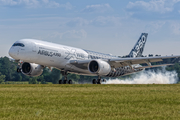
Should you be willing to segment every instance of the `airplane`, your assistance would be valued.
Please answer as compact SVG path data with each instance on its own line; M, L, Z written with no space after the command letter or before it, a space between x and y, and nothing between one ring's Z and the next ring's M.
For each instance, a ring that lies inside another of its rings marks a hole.
M94 84L100 84L103 82L102 77L116 77L123 76L131 74L142 71L147 68L157 67L171 65L173 64L150 65L154 62L164 61L162 59L175 58L179 58L180 56L167 56L145 57L141 57L147 40L148 33L142 33L140 37L135 45L129 54L128 57L124 58L117 57L110 54L105 54L88 50L67 46L39 40L31 39L22 39L15 42L12 46L9 51L9 55L18 62L17 72L21 72L25 75L34 77L39 76L43 73L43 69L47 66L50 70L51 67L59 69L64 77L64 80L59 80L59 84L72 84L72 80L67 80L67 76L69 73L82 75L93 76L98 76L98 79L93 79L92 82ZM148 65L145 66L139 65L144 63Z

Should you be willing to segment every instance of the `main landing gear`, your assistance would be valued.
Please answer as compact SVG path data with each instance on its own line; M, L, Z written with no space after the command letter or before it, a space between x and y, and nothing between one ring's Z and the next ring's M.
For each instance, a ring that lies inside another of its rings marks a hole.
M61 71L61 74L64 76L64 80L59 80L59 84L73 84L72 81L73 80L67 80L67 78L68 72L66 71Z
M59 84L73 84L72 81L73 80L59 80Z
M107 81L103 79L103 81L99 75L97 80L95 79L93 79L92 84L102 84L102 82L106 82Z

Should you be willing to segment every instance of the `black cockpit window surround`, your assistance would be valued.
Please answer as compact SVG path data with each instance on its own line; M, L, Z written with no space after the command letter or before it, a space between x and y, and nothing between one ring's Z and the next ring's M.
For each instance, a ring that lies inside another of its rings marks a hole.
M25 45L21 43L14 43L13 46L16 46L25 47Z

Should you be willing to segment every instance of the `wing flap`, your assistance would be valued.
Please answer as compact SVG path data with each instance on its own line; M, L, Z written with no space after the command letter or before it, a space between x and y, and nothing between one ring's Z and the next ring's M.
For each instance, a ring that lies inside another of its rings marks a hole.
M130 66L134 64L141 64L145 63L149 65L150 66L151 66L150 64L154 62L159 62L164 60L162 59L175 58L179 58L180 56L160 56L156 57L145 57L131 58L126 58L112 59L109 60L110 65L115 68L125 66ZM160 65L163 66L168 65L166 64L164 65ZM159 67L158 65L157 67Z
M161 64L163 65L158 65L148 66L136 67L136 69L140 69L149 68L159 67L164 66L168 66L173 65L175 64Z

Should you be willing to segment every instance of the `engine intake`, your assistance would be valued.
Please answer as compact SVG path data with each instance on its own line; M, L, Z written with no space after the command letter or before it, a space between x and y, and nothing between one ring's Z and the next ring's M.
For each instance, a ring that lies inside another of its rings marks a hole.
M110 64L102 60L94 60L90 62L88 66L90 72L96 74L101 75L105 75L109 74L111 70L111 66L109 65Z
M99 67L98 63L96 62L98 61L91 61L89 65L89 69L92 73L96 73L98 71Z
M24 75L31 76L35 76L33 77L37 76L40 76L43 72L43 66L36 64L32 63L28 63L27 62L23 63L21 67L22 68L22 72Z

